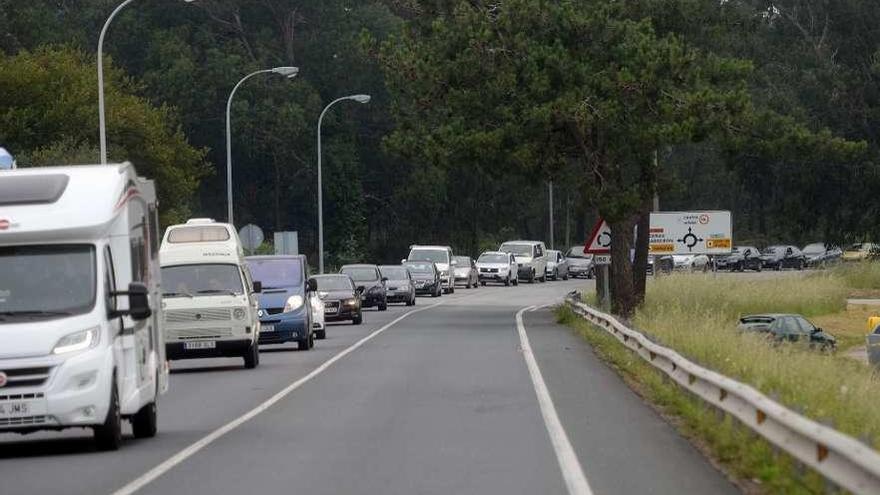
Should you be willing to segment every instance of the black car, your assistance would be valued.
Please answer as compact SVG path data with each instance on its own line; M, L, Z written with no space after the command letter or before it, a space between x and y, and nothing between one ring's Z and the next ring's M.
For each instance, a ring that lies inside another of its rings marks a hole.
M737 246L732 249L731 255L716 257L715 262L716 269L721 270L739 271L741 272L747 270L762 271L764 261L760 252L757 248L749 246Z
M836 338L814 325L801 315L791 314L787 315L777 315L775 319L769 326L768 330L771 336L776 340L782 342L803 342L809 344L810 347L817 347L823 350L831 350L836 348Z
M777 245L765 248L762 253L763 267L768 269L779 270L787 268L802 270L806 267L806 257L796 246L788 245Z
M433 297L439 297L442 293L442 286L440 274L435 263L428 261L408 261L403 264L411 273L417 294L429 294Z
M840 262L842 256L842 252L839 248L822 243L813 243L805 246L802 251L806 258L806 263L809 268L819 268Z
M363 287L361 294L362 307L378 307L379 311L383 311L387 310L387 296L385 283L387 279L382 276L377 265L363 264L354 264L350 265L345 265L340 269L340 273L349 276L352 280L357 288Z
M356 288L354 283L348 275L331 274L314 276L311 280L316 282L318 295L324 305L324 314L325 322L346 321L352 321L353 324L358 325L363 321L360 296L361 292L360 288Z
M410 272L405 266L399 265L384 265L379 267L382 277L386 279L386 298L388 303L393 303L397 302L404 303L408 306L412 306L416 304L416 294L415 285Z

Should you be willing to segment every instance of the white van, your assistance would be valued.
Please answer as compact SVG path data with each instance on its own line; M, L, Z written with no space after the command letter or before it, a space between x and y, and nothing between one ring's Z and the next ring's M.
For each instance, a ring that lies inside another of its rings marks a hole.
M518 265L519 278L534 284L536 279L546 283L547 251L545 244L541 241L519 240L517 241L507 241L500 246L499 251L509 253L514 255Z
M22 169L0 172L0 431L28 433L36 430L91 427L100 450L116 450L122 442L122 418L130 420L135 438L151 437L156 434L157 399L168 387L160 300L159 237L154 183L138 177L131 163L114 165Z
M402 263L415 261L428 262L433 262L440 273L441 283L444 293L454 293L455 291L453 267L458 264L454 259L452 248L448 246L416 245L411 245L408 257Z
M163 280L163 300L167 356L170 360L219 357L243 357L245 368L252 369L259 365L259 343L260 323L258 315L258 301L254 294L261 292L261 283L253 281L245 261L242 246L237 234L231 225L207 219L191 219L185 224L171 226L165 232L160 251Z

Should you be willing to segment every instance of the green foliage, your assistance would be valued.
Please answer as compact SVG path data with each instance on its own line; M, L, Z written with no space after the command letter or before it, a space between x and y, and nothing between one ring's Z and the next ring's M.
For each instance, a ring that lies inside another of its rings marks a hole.
M0 114L0 141L14 153L20 152L19 162L22 167L32 166L98 163L98 155L95 144L98 121L95 63L77 50L65 47L45 47L32 52L23 51L14 56L0 55L0 101L5 102ZM141 174L157 180L160 199L163 205L161 221L168 223L184 219L191 214L192 198L200 178L205 175L204 152L189 145L180 128L176 125L172 109L166 106L157 107L135 94L138 87L111 65L105 68L109 160L114 161L131 160Z

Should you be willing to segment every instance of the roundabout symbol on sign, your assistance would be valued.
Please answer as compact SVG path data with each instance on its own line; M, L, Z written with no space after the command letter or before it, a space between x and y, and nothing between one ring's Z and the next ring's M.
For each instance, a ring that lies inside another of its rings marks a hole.
M677 240L677 242L684 244L690 252L699 242L703 242L704 239L700 238L692 232L692 228L688 227L688 233L683 236L682 238Z
M610 247L611 243L611 234L607 231L599 234L597 241L598 245L602 247Z

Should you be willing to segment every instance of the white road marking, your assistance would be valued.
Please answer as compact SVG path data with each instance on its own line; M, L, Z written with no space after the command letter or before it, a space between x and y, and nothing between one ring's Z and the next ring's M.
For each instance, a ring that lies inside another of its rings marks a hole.
M530 306L519 310L516 314L516 322L522 350L537 397L542 415L567 487L569 495L592 495L592 492L579 460L562 425L543 377L532 350L523 322L522 313L539 309L534 306Z
M326 370L331 366L372 339L402 320L417 313L442 305L444 301L416 309L402 315L366 336L334 356L306 375L291 384L267 400L248 412L220 427L201 439L192 444L153 468L141 476L115 491L112 495L131 495L163 475L170 470L226 434L262 413L283 399L297 389Z

